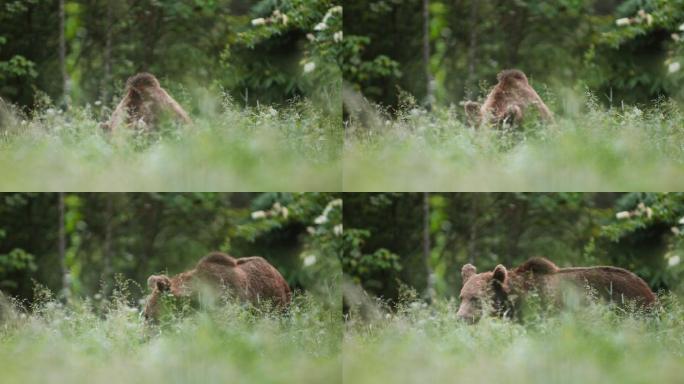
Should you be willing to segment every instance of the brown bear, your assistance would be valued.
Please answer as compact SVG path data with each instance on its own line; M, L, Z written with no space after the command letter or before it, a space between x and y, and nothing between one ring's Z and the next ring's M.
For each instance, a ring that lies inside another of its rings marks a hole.
M144 317L150 321L156 321L159 315L161 297L164 292L168 292L176 297L194 297L202 287L207 287L220 294L229 294L243 301L258 304L264 301L268 301L278 308L284 309L289 305L291 298L291 292L287 283L278 270L261 257L234 258L224 253L214 252L202 258L193 269L179 274L170 278L164 275L153 275L148 278L148 286L152 290L144 309Z
M461 303L457 315L459 319L472 323L477 322L482 315L484 308L488 308L494 316L514 318L530 292L536 292L541 299L557 306L562 306L568 297L566 288L580 289L588 294L593 291L598 297L621 306L634 301L639 307L646 308L652 307L656 302L656 297L645 282L633 273L621 268L607 266L564 268L559 268L552 262L544 258L532 258L510 272L501 264L497 265L494 270L477 274L474 266L470 264L464 265L461 272L463 284L460 294Z

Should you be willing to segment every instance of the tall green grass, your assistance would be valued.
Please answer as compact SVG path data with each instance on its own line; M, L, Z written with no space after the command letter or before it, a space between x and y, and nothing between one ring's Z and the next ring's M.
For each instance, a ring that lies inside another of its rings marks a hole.
M125 298L116 298L110 302L92 298L76 301L66 307L53 299L41 300L26 310L17 310L4 303L0 309L0 370L2 383L296 383L340 383L342 326L339 306L332 309L307 294L295 295L292 307L286 314L251 309L235 304L190 312L169 317L158 326L149 328L140 317L138 307Z
M65 113L48 105L39 107L29 114L16 112L0 104L0 190L85 191L333 191L341 189L342 124L340 116L308 101L300 101L278 108L267 106L243 108L226 99L205 101L193 117L194 125L182 128L171 123L163 125L154 135L142 135L133 130L122 129L113 136L104 133L98 124L107 118L107 111L96 111L94 107L74 108Z
M591 96L581 99L570 95L559 107L551 100L551 107L557 111L556 124L544 125L530 118L519 128L500 129L488 127L473 128L465 124L461 107L438 108L430 112L410 104L404 106L395 114L355 101L356 110L347 121L344 157L344 189L350 191L387 190L402 191L564 191L677 190L684 188L684 114L674 102L656 102L647 107L623 106L608 108L599 105Z
M395 312L390 312L371 321L365 321L353 315L347 319L343 352L345 382L353 383L509 383L513 384L524 383L680 383L684 374L684 310L673 296L665 296L661 298L664 306L658 316L614 311L601 304L595 304L554 315L527 316L524 323L485 318L475 325L463 324L456 319L457 304L452 301L439 301L431 306L415 302L403 305Z

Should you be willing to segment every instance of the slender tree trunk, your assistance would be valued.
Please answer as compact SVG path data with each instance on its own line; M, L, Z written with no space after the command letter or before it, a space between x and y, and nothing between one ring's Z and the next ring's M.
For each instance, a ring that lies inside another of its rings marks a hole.
M106 196L105 232L103 248L103 272L102 276L103 282L103 294L107 297L112 287L111 280L112 282L111 250L113 223L113 197L111 193L107 193Z
M68 301L70 294L70 279L69 272L66 265L66 243L65 220L65 210L64 193L60 192L58 195L58 208L59 216L58 231L58 249L61 269L62 281L62 296Z
M435 276L430 263L430 251L431 247L430 240L430 220L429 197L429 192L424 192L423 195L423 256L425 264L427 276L427 284L426 291L427 299L431 302L434 300L435 292L434 286L435 282Z
M59 0L59 9L58 13L59 23L59 58L60 70L62 78L62 102L65 109L68 109L70 104L70 87L68 75L66 68L66 44L64 30L65 32L65 0Z
M112 17L112 2L107 0L106 11L106 33L105 38L104 61L104 81L102 97L102 103L107 106L110 100L111 78L111 60L112 30L113 26Z
M476 86L477 86L475 68L476 70L477 52L477 46L478 28L479 24L477 19L478 17L478 0L471 0L470 5L470 19L471 25L469 46L468 55L468 75L466 87L468 93L467 98L470 99L477 95L477 91Z
M430 20L429 15L429 0L423 0L423 58L426 81L426 95L425 104L429 110L434 102L434 89L435 87L434 80L430 71L429 61L430 59L430 47L429 24Z

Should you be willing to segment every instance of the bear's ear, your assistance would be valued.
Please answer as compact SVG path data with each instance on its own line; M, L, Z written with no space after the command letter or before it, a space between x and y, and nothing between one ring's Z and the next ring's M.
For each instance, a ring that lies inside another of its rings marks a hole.
M476 267L471 264L465 264L462 268L461 272L462 276L462 282L464 285L466 281L471 277L476 274Z
M505 283L507 276L507 270L503 265L499 264L495 268L493 272L493 279L498 282L502 284Z
M168 277L164 275L153 275L148 278L147 282L149 289L157 289L162 292L168 290L170 286L170 281Z

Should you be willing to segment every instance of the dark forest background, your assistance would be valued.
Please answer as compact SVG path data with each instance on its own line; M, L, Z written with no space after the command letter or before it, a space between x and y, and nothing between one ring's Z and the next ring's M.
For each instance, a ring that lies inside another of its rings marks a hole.
M337 251L342 222L341 202L334 194L318 193L5 193L0 195L0 291L19 298L32 299L36 285L46 287L63 298L111 294L118 280L130 279L141 287L130 292L137 298L147 292L146 280L149 275L161 272L173 274L192 268L201 257L212 251L224 251L236 257L259 255L265 258L279 270L293 288L329 295L341 273Z
M341 76L335 61L341 36L341 11L335 11L336 2L332 0L129 0L118 1L97 0L0 0L0 96L7 101L31 108L47 96L60 106L89 104L95 107L110 104L118 99L126 79L137 72L148 71L160 78L163 86L170 87L179 98L193 86L214 91L228 91L236 101L253 105L257 103L282 103L294 97L312 96L328 96L340 87Z
M544 97L552 93L565 92L580 94L591 91L604 103L618 105L623 101L630 103L646 103L663 96L684 100L682 87L684 76L681 65L684 61L684 0L474 0L452 1L428 0L345 0L344 26L347 57L343 64L344 81L371 100L386 105L400 104L402 91L407 92L424 104L430 99L439 104L448 104L481 97L483 88L496 82L496 73L507 68L518 68L527 73L532 83Z
M481 271L491 270L499 263L512 268L531 257L544 256L562 267L573 266L610 265L626 268L641 276L655 291L667 289L682 294L684 271L681 256L684 249L684 194L680 193L346 193L344 210L345 238L343 265L345 274L373 294L392 300L398 298L402 286L414 288L424 296L457 297L461 286L460 269L464 263L473 263Z

